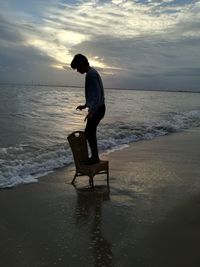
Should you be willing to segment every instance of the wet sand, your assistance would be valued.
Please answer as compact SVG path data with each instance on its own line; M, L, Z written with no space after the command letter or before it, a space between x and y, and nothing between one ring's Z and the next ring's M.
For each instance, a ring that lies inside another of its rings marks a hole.
M193 129L185 132L178 133L148 141L143 141L132 144L127 148L102 157L110 160L110 192L106 185L106 175L95 176L95 191L88 188L88 178L81 177L77 179L76 188L69 184L74 174L74 166L58 170L40 179L38 183L19 186L15 188L0 191L0 267L29 267L50 266L88 267L92 266L141 267L145 266L156 267L200 266L199 244L200 238L200 129Z

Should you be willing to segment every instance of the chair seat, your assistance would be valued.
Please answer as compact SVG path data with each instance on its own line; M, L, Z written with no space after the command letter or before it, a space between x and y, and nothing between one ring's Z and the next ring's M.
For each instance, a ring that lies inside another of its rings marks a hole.
M100 174L101 171L101 174L104 170L105 172L103 173L106 173L108 169L108 161L105 161L101 160L100 162L90 165L85 164L83 163L79 163L77 167L77 172L83 175L94 176L96 174Z

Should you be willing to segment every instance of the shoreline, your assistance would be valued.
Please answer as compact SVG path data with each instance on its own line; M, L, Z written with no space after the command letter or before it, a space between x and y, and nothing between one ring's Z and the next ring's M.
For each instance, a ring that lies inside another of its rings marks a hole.
M158 138L166 137L175 134L177 134L200 129L200 127L193 127L193 128L181 130L181 131L170 132L161 134L148 139L141 139L133 141L127 144L120 144L114 147L101 152L100 154L100 158L105 159L107 160L110 154L120 151L129 147L131 147L138 143L143 142L147 142L152 141ZM66 170L74 165L74 162L72 158L72 162L68 163L64 166L53 169L45 172L41 174L30 174L31 176L31 180L29 181L18 183L17 183L14 185L9 185L4 187L0 187L0 191L9 189L7 190L13 189L19 186L23 186L40 182L40 179L43 179L43 177L47 177L57 172L58 171ZM71 150L70 148L70 153L72 154Z
M70 184L75 170L73 165L65 167L40 178L38 182L30 184L22 185L9 189L0 190L0 207L1 211L0 224L0 253L2 266L11 267L68 266L73 267L112 266L121 267L144 266L157 267L200 266L200 257L198 251L198 246L200 239L200 215L199 211L200 195L200 168L199 164L200 152L200 127L188 130L130 144L127 148L102 155L103 159L108 159L110 163L110 192L108 192L104 175L94 177L95 190L88 189L88 178L84 177L77 178L77 189Z

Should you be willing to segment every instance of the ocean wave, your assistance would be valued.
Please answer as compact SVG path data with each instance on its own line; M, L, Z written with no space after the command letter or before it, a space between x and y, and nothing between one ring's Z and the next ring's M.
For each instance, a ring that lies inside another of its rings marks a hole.
M194 127L200 127L200 110L195 110L191 111L182 113L178 113L171 115L169 119L152 124L148 123L144 124L127 124L123 122L118 123L109 128L108 125L106 131L102 128L100 135L103 138L99 140L100 149L103 150L111 149L114 147L120 146L126 144L143 140L150 140L157 137L167 135L167 134L177 132Z
M0 188L12 187L21 184L36 182L38 178L56 169L67 165L73 162L72 154L66 140L66 143L50 147L51 148L44 147L38 150L26 144L22 144L17 146L12 146L4 148L0 148ZM117 149L121 149L132 142L137 142L141 140L148 140L171 133L181 131L193 127L200 127L200 110L194 110L189 112L170 114L166 120L154 123L131 123L119 122L112 125L110 124L102 124L98 132L99 148L101 153L110 152Z
M1 159L2 166L0 169L0 188L12 187L18 184L22 184L36 182L38 177L45 175L57 168L63 167L72 162L72 156L69 151L69 146L67 149L66 144L62 146L56 148L58 149L53 148L46 150L42 151L37 151L37 153L25 153L20 156L19 155L19 147L14 148L14 147L6 149L7 148L1 148L0 151L1 158L4 153L4 157L5 158Z

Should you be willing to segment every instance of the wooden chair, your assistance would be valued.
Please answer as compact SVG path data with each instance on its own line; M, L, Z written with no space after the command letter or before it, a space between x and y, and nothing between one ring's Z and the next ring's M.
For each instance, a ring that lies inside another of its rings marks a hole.
M107 174L107 184L109 187L109 162L107 161L101 161L97 163L90 165L88 165L84 162L87 162L89 157L88 155L88 151L87 142L84 132L80 131L76 131L72 133L67 138L71 148L73 154L76 170L72 183L73 184L77 176L89 176L89 182L92 187L94 186L93 177L98 174Z

